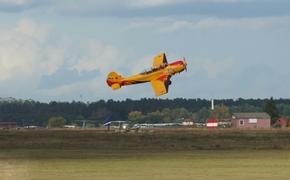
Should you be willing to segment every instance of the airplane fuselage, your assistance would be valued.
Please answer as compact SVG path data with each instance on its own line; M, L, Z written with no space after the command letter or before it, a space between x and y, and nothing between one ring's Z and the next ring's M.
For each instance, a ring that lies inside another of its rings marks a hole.
M185 70L186 66L184 62L184 61L179 60L168 64L166 67L165 65L160 67L156 69L152 69L147 71L142 72L142 73L125 78L124 78L119 82L120 86L124 86L128 85L144 83L149 82L153 79L162 80L167 80L167 78L177 73L179 73ZM108 85L110 86L114 83L107 80Z
M167 63L166 55L163 53L154 57L152 68L136 75L135 75L125 78L115 72L110 72L107 77L107 84L114 90L120 89L123 85L124 86L143 83L150 82L152 86L156 96L160 96L167 93L168 91L169 86L171 83L170 79L174 74L179 73L185 70L187 65L185 61L186 60L179 60L171 63Z

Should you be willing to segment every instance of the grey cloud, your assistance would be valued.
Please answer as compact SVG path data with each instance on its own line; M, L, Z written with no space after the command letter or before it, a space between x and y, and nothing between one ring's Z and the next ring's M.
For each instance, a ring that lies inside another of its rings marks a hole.
M152 0L147 3L141 3L141 0L139 4L134 1L126 0L125 1L113 0L102 1L84 0L75 1L65 0L60 1L54 0L22 0L24 1L13 0L9 1L5 0L0 2L0 11L11 12L23 11L29 9L36 9L41 7L50 11L48 12L54 12L62 15L73 16L101 16L124 17L156 16L186 15L191 14L211 16L240 17L274 16L290 15L290 2L285 0L280 0L276 1L272 0L210 0L203 1L199 0L167 1L156 1L155 5Z
M0 0L0 12L6 12L15 13L24 11L33 9L37 9L39 7L43 7L51 5L54 0L41 0L43 1L37 0Z
M183 97L202 98L234 98L238 97L249 98L266 98L271 96L278 97L288 97L289 93L288 89L290 88L287 82L289 82L289 77L282 74L277 70L267 65L263 64L253 64L244 67L240 67L232 71L228 71L223 74L221 74L215 78L212 78L202 71L195 72L194 76L194 80L191 78L181 78L184 80L178 81L179 77L173 77L172 81L176 90L175 94L179 95Z
M287 85L289 81L289 77L284 75L277 69L265 64L251 64L241 69L233 75L231 84L235 84L234 85L231 90L233 92L239 92L239 97L260 97L262 98L271 96L280 97L287 97L289 93L288 93L287 89L289 89L289 85Z
M87 71L80 73L76 70L69 70L64 68L60 68L58 71L51 75L45 75L41 77L39 85L39 88L44 89L50 89L60 87L60 86L72 84L77 82L90 80L94 78L99 75L99 72L95 71Z
M277 16L286 15L290 14L290 2L284 1L273 1L268 0L262 1L257 0L253 1L182 1L179 3L172 3L164 4L157 6L141 6L135 7L130 5L129 3L111 0L106 3L94 2L88 0L81 4L64 3L55 10L60 13L66 15L89 16L106 16L129 17L152 16L162 16L183 15L187 15L191 14L212 16L239 17L273 16Z

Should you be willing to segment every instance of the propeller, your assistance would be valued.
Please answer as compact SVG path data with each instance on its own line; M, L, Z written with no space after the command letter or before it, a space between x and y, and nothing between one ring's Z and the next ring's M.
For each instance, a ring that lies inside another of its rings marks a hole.
M187 63L185 57L183 57L183 61L185 66L185 70L187 73Z

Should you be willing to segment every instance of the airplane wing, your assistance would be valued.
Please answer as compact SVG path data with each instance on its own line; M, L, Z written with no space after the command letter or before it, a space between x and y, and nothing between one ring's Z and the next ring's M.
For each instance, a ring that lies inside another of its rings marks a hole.
M171 83L170 78L167 78L169 79L165 81L161 80L153 80L152 79L151 84L156 96L160 96L167 93L169 88L169 86Z
M161 65L166 64L167 64L167 61L165 53L161 53L163 54L160 54L155 57L154 56L153 64L152 68L155 69L155 68L159 68Z

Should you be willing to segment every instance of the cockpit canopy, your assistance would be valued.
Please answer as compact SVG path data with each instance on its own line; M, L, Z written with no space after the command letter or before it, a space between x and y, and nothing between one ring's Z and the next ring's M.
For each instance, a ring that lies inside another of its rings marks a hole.
M163 64L156 68L150 68L146 69L142 72L140 73L141 75L148 74L152 73L153 72L157 71L161 69L164 69L168 64L167 63L163 63Z

